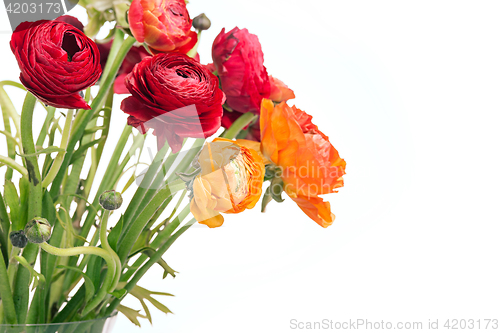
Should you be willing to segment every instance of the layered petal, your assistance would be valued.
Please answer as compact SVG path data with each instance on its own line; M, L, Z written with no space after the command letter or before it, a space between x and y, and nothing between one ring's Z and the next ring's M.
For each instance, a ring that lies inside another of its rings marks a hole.
M197 41L197 34L190 30L192 26L192 21L189 16L184 0L134 0L131 4L128 16L130 29L135 38L141 43L145 43L153 53L174 52L187 53L193 48Z
M90 109L90 107L80 95L79 92L93 85L99 78L101 74L100 57L98 46L81 31L81 24L73 17L62 17L52 21L24 22L17 27L12 36L10 44L21 71L20 79L25 88L45 104L60 108Z
M257 36L249 33L247 29L236 28L226 33L224 28L216 38L213 44L212 51L213 64L218 74L221 81L221 86L227 97L227 103L230 108L242 113L251 112L258 113L262 99L269 97L271 88L268 73L263 63L264 61L263 54L260 43Z
M276 103L280 103L295 98L295 95L293 91L284 83L280 80L271 76L270 77L271 92L269 98L270 99Z
M329 141L328 137L318 129L316 125L312 123L312 117L294 106L290 107L284 101L276 106L269 100L263 100L261 110L260 122L261 130L261 151L265 158L280 169L279 177L283 180L283 189L299 206L307 215L323 227L330 225L333 221L333 215L330 210L330 204L319 197L319 195L337 192L337 189L343 186L343 179L346 163L339 155L337 151Z
M225 100L224 94L219 88L218 79L197 61L185 55L178 53L166 53L144 58L125 79L126 88L133 95L122 102L121 109L134 118L133 123L146 129L153 128L160 147L167 139L174 152L180 150L183 138L191 137L198 138L206 138L214 134L220 127L222 112L222 105Z
M223 219L220 213L239 213L256 205L262 193L262 184L265 172L263 160L258 152L230 140L218 138L211 143L207 143L200 153L197 162L200 168L200 173L193 182L193 198L191 202L191 210L197 221L212 227L216 227L222 225Z

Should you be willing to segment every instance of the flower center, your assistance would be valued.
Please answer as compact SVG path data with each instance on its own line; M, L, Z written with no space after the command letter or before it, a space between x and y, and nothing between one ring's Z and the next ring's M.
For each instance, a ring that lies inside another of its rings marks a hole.
M68 59L68 62L71 62L73 57L76 53L80 51L80 48L74 35L75 34L69 33L68 32L64 34L62 45L62 49L66 51Z
M232 159L225 167L224 165L224 170L228 177L228 184L231 191L232 197L236 204L237 204L244 200L248 194L248 183L249 175L246 169L244 159L240 153L236 158Z
M184 70L180 69L176 69L176 73L177 75L182 77L185 78L189 78L188 72L187 74Z

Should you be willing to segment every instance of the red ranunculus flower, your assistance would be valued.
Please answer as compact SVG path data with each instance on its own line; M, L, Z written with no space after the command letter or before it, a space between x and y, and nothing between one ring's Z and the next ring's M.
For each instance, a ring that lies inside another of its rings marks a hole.
M135 66L134 70L126 77L125 84L132 96L128 97L122 102L121 109L130 116L128 120L129 125L136 127L143 132L150 128L155 130L154 134L158 137L158 147L162 147L166 139L174 152L179 151L182 145L183 139L189 137L206 138L213 134L220 128L222 113L222 105L225 100L224 94L219 88L219 83L217 77L208 71L205 67L195 60L185 55L177 53L166 53L146 58Z
M170 52L174 52L187 53L193 48L197 41L197 34L190 30L192 26L192 21L189 16L184 0L133 0L130 7L128 16L130 28L132 33L138 42L147 44L150 49L153 53Z
M243 113L250 112L259 113L261 100L270 96L271 89L269 77L266 69L263 64L264 60L263 55L259 41L256 35L250 34L247 29L240 29L236 27L226 34L224 28L216 38L212 48L212 55L215 67L221 82L222 89L227 97L227 103L229 107Z
M100 57L97 45L80 30L74 26L64 22L41 20L43 21L21 23L13 33L10 44L21 70L20 80L27 89L40 100L46 104L59 108L78 109L91 109L79 94L79 92L93 85L99 78L101 74Z

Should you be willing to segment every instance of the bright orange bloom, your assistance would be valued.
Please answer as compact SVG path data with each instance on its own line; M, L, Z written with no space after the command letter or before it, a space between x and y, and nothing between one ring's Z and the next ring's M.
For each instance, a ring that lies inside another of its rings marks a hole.
M278 79L271 76L270 77L271 93L269 99L273 101L278 103L292 99L296 98L295 97L293 90L288 87L285 83Z
M262 193L262 185L265 172L263 160L258 152L240 145L236 141L218 138L210 143L206 143L199 156L198 161L202 172L195 179L193 185L193 196L190 209L197 221L212 228L222 226L224 219L220 213L239 213L256 205Z
M346 164L344 160L340 158L338 152L331 144L327 136L320 131L311 121L312 117L294 106L290 107L284 101L276 106L268 99L262 101L260 118L261 136L261 150L264 156L281 169L281 177L284 183L284 189L290 198L294 200L305 213L322 227L329 227L335 218L331 211L329 202L325 202L319 195L335 192L337 188L342 187Z
M190 30L192 26L192 21L189 16L184 0L133 0L128 14L128 19L131 32L138 42L145 43L154 54L165 52L178 52L186 54L193 48L197 41L197 36L196 32Z

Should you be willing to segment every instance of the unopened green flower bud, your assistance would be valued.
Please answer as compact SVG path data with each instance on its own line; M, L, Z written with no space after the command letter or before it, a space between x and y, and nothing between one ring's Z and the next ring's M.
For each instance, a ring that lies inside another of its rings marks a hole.
M28 240L23 230L19 230L21 231L17 231L11 232L9 236L12 244L15 247L19 248L23 248L27 246L28 242Z
M194 18L192 24L195 29L202 30L208 30L211 26L211 22L207 16L203 13Z
M99 198L99 202L102 207L106 210L114 210L118 209L122 205L123 201L121 194L119 192L112 190L102 193Z
M46 219L40 217L36 217L28 222L25 227L24 232L29 242L38 244L43 243L49 240L51 236L51 231L52 227Z

